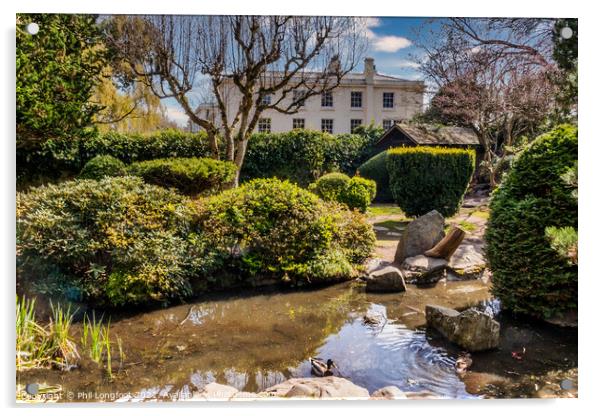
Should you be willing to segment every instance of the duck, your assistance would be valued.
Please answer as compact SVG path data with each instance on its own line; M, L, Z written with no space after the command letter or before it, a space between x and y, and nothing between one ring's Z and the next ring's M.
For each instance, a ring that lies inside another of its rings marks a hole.
M322 359L318 358L308 357L311 365L311 373L319 377L332 376L333 374L332 368L338 368L333 361L329 358L325 363Z
M461 375L461 376L465 374L472 364L472 359L470 354L468 353L462 353L458 358L455 363L456 374Z

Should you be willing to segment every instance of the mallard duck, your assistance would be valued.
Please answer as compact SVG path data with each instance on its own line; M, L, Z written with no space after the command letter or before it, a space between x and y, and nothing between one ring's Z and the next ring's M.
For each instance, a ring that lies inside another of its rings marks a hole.
M456 373L460 375L464 375L468 369L469 369L472 364L472 359L470 354L468 353L464 353L460 355L456 361L455 365Z
M337 368L333 361L329 358L325 363L322 359L310 357L309 359L311 366L311 373L319 377L332 376L333 374L332 368Z

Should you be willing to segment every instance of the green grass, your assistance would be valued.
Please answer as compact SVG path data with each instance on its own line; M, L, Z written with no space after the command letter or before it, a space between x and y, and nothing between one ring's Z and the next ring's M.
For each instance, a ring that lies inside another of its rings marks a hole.
M375 226L382 227L386 228L391 231L399 232L406 226L407 222L407 221L388 220L372 224Z
M394 215L403 215L403 213L397 205L393 204L373 204L368 208L367 213L369 217L385 216Z
M488 220L490 216L490 211L488 210L480 211L482 210L477 210L473 212L472 211L471 215L477 217L481 218L486 219Z
M461 229L466 232L473 232L477 230L478 226L473 223L463 220L455 224L455 225ZM447 228L446 230L446 231L450 228Z

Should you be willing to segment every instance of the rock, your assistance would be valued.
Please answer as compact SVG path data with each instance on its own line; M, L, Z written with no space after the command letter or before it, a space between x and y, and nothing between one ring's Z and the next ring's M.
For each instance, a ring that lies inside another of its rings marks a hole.
M242 392L238 391L240 392L234 394L230 399L231 400L241 401L256 400L262 397L259 394L250 392Z
M428 391L420 391L418 392L409 392L405 393L407 398L407 399L414 400L435 399L443 399L446 397L442 397Z
M426 314L427 325L436 329L444 336L451 341L472 352L485 350L496 348L499 344L500 326L498 322L488 315L475 309L469 309L460 313L456 310L434 305L427 305L425 310Z
M396 292L405 291L406 289L404 277L402 271L393 266L389 266L382 269L372 272L369 276L366 282L366 292Z
M461 280L474 279L481 278L485 272L486 266L486 261L481 248L469 243L462 243L450 259L448 266L450 270Z
M407 399L407 395L396 386L388 386L377 390L372 393L371 399L378 399L382 400L384 399L388 400L403 399Z
M327 377L315 378L293 378L269 388L260 394L261 396L274 397L296 397L326 399L333 398L368 398L369 394L367 390L345 379L332 376Z
M239 393L238 389L233 387L212 382L206 385L198 391L193 394L192 399L193 401L204 400L228 400L232 399L235 395Z
M377 314L373 312L368 312L364 315L363 319L363 323L368 326L379 326L387 319L381 314Z
M436 244L445 236L444 229L444 219L442 215L434 210L410 222L404 230L397 247L395 255L395 262L401 264L406 258L416 256L422 254L431 248Z
M403 270L408 282L415 283L420 283L435 282L441 279L444 275L445 269L448 263L445 259L429 257L422 255L411 257L405 259L402 265Z

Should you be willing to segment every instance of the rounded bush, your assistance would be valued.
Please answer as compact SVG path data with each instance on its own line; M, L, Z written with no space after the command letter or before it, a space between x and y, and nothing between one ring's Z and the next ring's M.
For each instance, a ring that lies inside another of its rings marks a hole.
M349 176L342 173L334 172L320 177L316 182L310 185L310 190L317 194L321 198L326 201L338 201L341 193L345 190L350 180Z
M564 175L573 168L577 160L577 128L569 125L562 125L538 138L521 153L498 189L494 192L491 204L491 214L485 236L487 242L486 251L493 277L493 293L501 300L504 307L512 311L545 318L553 317L577 308L577 265L558 252L545 231L551 227L570 227L577 230L577 201L573 193L573 187L564 179Z
M101 155L95 157L86 163L78 177L81 179L92 179L99 180L105 177L125 176L127 174L126 165L117 158L107 155Z
M338 201L346 205L351 209L357 209L361 212L365 213L376 194L376 183L372 180L356 176L351 178L339 196Z
M340 205L324 202L312 193L286 181L274 179L257 179L231 190L198 202L198 227L204 230L206 240L210 242L206 252L211 258L222 258L220 271L228 269L241 276L248 284L267 278L274 278L298 283L340 280L352 277L356 266L369 256L376 240L371 227L361 214L343 209Z
M170 188L174 188L186 195L197 195L214 193L223 189L233 181L236 173L236 167L235 163L206 158L172 158L168 159L158 159L133 163L128 168L129 174L142 177L148 183Z
M17 195L17 230L18 262L22 277L40 286L60 287L63 294L93 303L114 306L130 304L165 303L191 294L189 278L197 273L204 259L191 256L189 250L189 225L192 212L188 199L170 190L146 184L138 177L119 177L99 180L78 180L40 187Z
M390 202L394 200L390 190L389 183L389 176L386 163L387 157L387 151L383 151L374 156L360 166L358 169L359 174L363 177L375 181L377 188L375 199L380 202Z
M422 147L402 147L389 150L386 160L390 189L395 201L407 216L421 216L435 209L446 217L454 215L458 210L475 168L475 154L474 150L434 147Z

